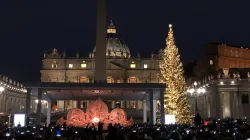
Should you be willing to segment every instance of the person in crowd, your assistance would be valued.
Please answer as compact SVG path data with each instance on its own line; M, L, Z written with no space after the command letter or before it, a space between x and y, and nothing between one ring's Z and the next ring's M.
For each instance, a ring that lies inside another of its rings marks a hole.
M194 118L194 120L195 126L199 128L201 126L202 120L201 116L199 114L198 112Z
M22 128L21 127L20 121L17 126L18 129Z
M119 124L109 124L109 126L105 126L101 121L97 124L90 123L87 127L77 127L67 126L67 124L55 126L51 125L47 126L32 127L10 128L5 129L4 127L0 127L1 128L0 135L0 140L10 139L21 140L171 140L169 139L178 140L206 140L229 139L236 139L234 140L248 139L250 136L250 124L245 120L240 123L234 119L218 120L219 119L210 120L209 124L205 126L202 126L201 119L195 119L198 120L197 127L185 124L174 124L170 125L160 124L149 124L145 123L141 124L135 124L131 126L122 126ZM98 129L94 127L97 125ZM99 136L103 134L103 137Z

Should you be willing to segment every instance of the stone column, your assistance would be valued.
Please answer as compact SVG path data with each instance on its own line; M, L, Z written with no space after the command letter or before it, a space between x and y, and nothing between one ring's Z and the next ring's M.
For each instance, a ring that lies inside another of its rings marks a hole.
M208 94L207 99L207 117L210 118L211 118L211 109L210 100L210 96Z
M222 111L221 113L222 108L221 101L221 94L219 90L217 88L214 93L213 91L213 100L212 98L213 104L212 102L213 108L212 106L213 109L211 117L216 118L221 118L222 116Z
M6 102L5 95L2 94L2 102L1 106L2 104L1 112L5 112Z
M143 122L146 123L147 121L147 101L145 99L143 102Z
M15 108L17 109L15 109L17 113L20 113L20 109L21 105L20 103L20 99L17 98L16 101L16 107Z
M86 101L86 108L89 106L90 102L91 101Z
M71 110L73 108L77 108L77 101L73 101L72 99L72 105Z
M135 109L142 109L141 104L141 102L139 101L137 101L137 108Z
M48 100L47 102L48 106L47 111L47 126L49 126L51 119L51 100Z
M36 115L37 113L36 125L40 125L41 123L41 113L42 105L41 107L42 94L42 90L40 89L38 89L38 100L37 107L37 111Z
M67 101L62 101L64 102L63 106L64 104L63 111L65 112L67 109L67 104L68 106Z
M229 92L230 104L230 114L231 112L230 117L232 118L236 118L237 116L235 114L236 110L235 112L234 103L235 105L234 98L234 92Z
M4 97L4 112L7 112L7 98L5 94Z
M135 105L135 109L138 109L138 101L134 101Z
M221 97L222 97L221 101L223 104L223 109L222 114L223 112L223 118L226 118L231 117L231 112L230 108L231 110L230 103L230 92L223 92Z
M36 105L35 100L32 100L32 103L33 113L36 112Z
M31 97L31 90L29 87L27 90L26 97L26 101L25 114L25 119L26 125L25 123L26 126L30 124L26 124L29 122L27 121L30 113L30 109Z
M149 96L150 110L150 123L153 124L154 124L155 120L154 119L154 104L153 95L153 91L151 91L149 92Z
M1 106L1 111L0 109L1 112L5 112L6 102L5 96L4 93L2 93L1 98L1 104L0 102Z
M153 100L153 124L157 123L156 122L156 108L157 100Z
M234 99L233 103L234 101L234 112L235 116L234 116L236 119L240 119L239 114L240 109L239 108L239 101L238 96L239 96L237 92L235 92L233 93Z
M77 108L81 108L81 101L77 101Z
M164 101L164 90L161 90L160 93L160 108L161 120L161 124L165 124L165 114Z
M130 101L126 101L126 108L130 108Z
M115 101L112 101L111 109L112 107L112 109L116 108L115 105L116 104Z
M0 112L3 112L3 104L4 106L3 97L3 92L0 96Z
M239 111L238 115L239 113L239 118L242 118L242 114L243 116L242 111L242 100L241 96L242 98L242 94L239 90L237 94L238 94L238 113Z
M6 97L5 100L5 112L8 113L9 106L10 102L10 98L6 96L4 97Z
M0 94L0 112L3 112L3 104L4 106L3 98L3 94L4 93Z
M121 101L121 108L125 109L124 108L124 101Z

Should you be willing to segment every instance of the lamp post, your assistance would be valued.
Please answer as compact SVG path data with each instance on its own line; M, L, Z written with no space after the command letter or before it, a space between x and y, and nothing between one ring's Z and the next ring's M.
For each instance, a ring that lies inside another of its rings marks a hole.
M206 91L207 90L203 87L197 88L197 82L195 80L194 84L193 82L194 88L191 88L187 90L188 94L189 92L191 96L194 96L195 102L195 113L199 112L198 111L197 96L198 96L202 93L205 93Z
M0 96L5 89L4 87L0 86Z

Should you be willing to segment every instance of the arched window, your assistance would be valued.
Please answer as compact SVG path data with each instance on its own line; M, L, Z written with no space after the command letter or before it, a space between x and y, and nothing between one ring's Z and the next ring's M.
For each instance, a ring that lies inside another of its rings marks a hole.
M52 66L52 68L57 68L57 62L55 61L53 61Z
M234 57L234 51L232 50L230 50L230 56L233 57Z
M110 76L108 76L106 80L107 80L107 83L114 83L114 79Z
M81 76L80 79L80 83L89 83L89 78L85 76Z
M137 78L135 77L129 77L128 79L128 83L137 83Z

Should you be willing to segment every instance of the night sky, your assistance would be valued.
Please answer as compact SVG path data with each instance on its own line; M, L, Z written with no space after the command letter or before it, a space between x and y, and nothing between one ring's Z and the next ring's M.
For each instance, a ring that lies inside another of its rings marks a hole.
M151 0L108 0L108 20L112 20L116 26L118 35L127 43L134 57L138 52L149 57L151 52L158 52L159 49L165 47L165 40L168 30L168 24L173 24L177 46L180 52L182 61L186 64L200 57L203 52L204 45L211 42L218 42L235 45L250 46L250 20L249 16L250 12L250 0ZM39 1L33 0L24 1L20 0L0 0L0 7L0 74L6 75L14 79L21 81L40 81L40 71L44 52L48 52L55 48L59 49L59 51L65 51L75 57L76 52L80 52L81 56L87 56L92 50L95 44L96 0L43 0Z

